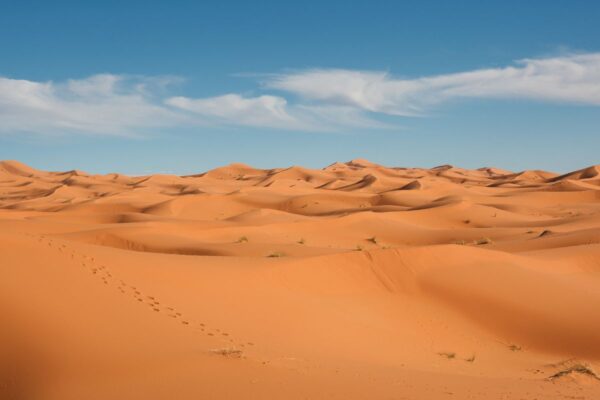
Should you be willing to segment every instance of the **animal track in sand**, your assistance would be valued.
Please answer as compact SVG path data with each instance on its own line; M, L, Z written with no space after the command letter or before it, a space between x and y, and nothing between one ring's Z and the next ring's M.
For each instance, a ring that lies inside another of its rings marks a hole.
M107 266L97 264L96 259L71 249L69 252L71 259L80 259L79 265L89 271L105 285L112 286L114 281L116 289L122 294L129 295L139 302L147 304L154 312L162 313L161 302L154 296L148 295L144 295L138 286L129 284L120 278L117 282L114 275ZM204 322L196 322L188 319L184 319L183 314L174 307L164 307L168 317L178 320L185 327L196 328L192 331L222 340L226 340L232 344L236 345L236 341L231 337L229 333L217 328L209 329ZM69 249L68 245L62 244L59 247L53 246L53 240L40 235L37 240L41 243L47 242L49 247L58 249L61 253ZM240 347L253 346L253 342L240 342L236 346Z

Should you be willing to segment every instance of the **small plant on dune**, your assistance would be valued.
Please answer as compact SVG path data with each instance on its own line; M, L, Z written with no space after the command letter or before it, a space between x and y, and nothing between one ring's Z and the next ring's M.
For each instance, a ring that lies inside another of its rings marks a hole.
M470 363L474 362L476 357L474 356L476 355L472 355L471 357L465 359L465 361L470 362Z
M266 257L273 258L283 257L283 253L279 252L273 252L271 253Z
M242 351L238 349L232 348L221 348L217 349L214 349L210 350L211 353L228 357L238 358L242 356Z
M465 222L463 223L467 224L470 224L471 221L468 219L463 221Z
M454 359L456 357L456 353L452 352L441 352L437 354L443 357L446 357L448 359Z
M305 239L303 238L301 238L297 243L302 245L305 244Z
M465 240L457 240L453 242L454 244L459 245L465 245L467 244Z
M237 243L244 243L248 242L248 238L245 236L241 236L237 241Z
M521 346L520 346L513 344L509 344L508 346L509 350L514 351L512 352L520 351L522 350Z
M374 244L378 244L377 238L374 236L366 239L367 241L372 243Z
M591 377L597 380L600 380L600 378L592 369L587 366L583 364L578 363L573 365L554 374L547 379L552 380L568 375L576 373L586 375Z
M475 241L476 246L477 245L482 245L491 244L494 242L489 238L482 238Z
M363 249L364 248L360 245L356 245L355 249L353 250L358 251L362 251Z

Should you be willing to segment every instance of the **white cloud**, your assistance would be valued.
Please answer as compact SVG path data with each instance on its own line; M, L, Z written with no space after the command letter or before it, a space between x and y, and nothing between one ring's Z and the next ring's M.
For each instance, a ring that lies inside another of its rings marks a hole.
M286 99L278 96L266 95L255 97L243 97L237 94L228 94L223 96L195 99L184 97L173 97L166 100L166 104L191 113L202 118L204 122L209 121L215 124L222 124L310 131L334 131L343 128L372 127L385 127L385 125L367 117L362 111L354 107L323 104L316 105L302 104L296 104L290 105Z
M287 102L285 98L268 95L264 95L256 97L246 98L236 94L227 94L222 96L207 98L193 99L185 97L173 97L166 100L166 104L177 108L195 113L205 117L212 118L218 122L242 125L282 128L288 127L297 127L302 123L288 113L287 108Z
M295 73L277 75L266 82L266 87L293 93L305 99L331 104L342 104L373 112L393 115L412 116L421 114L434 105L457 98L519 98L546 101L600 105L600 53L594 53L542 59L527 59L519 61L516 65L502 68L481 69L459 73L409 79L397 79L384 72L371 72L344 70L312 70Z
M183 122L183 116L177 114L159 104L154 103L149 95L141 89L152 82L150 78L133 78L111 75L97 75L83 80L70 80L64 83L44 82L11 79L0 77L0 133L15 133L22 132L51 134L72 133L85 133L115 135L135 135L146 129L169 126Z
M181 80L175 77L146 77L103 74L83 79L60 82L38 82L0 77L0 134L27 132L46 134L76 133L120 135L138 135L152 129L203 126L231 125L307 131L324 131L388 127L376 115L411 116L424 115L436 105L456 99L524 99L600 106L600 52L541 59L523 59L508 67L480 69L463 72L406 79L396 78L386 72L333 69L310 70L269 76L262 89L278 92L251 97L233 93L214 97L196 98L170 95L170 85Z
M165 88L180 79L168 77L147 78L104 74L78 80L69 80L65 82L38 82L0 77L0 134L22 133L57 134L69 133L132 136L142 134L152 129L185 127L233 125L285 129L290 130L325 131L354 126L378 126L376 122L363 116L361 111L354 108L324 105L313 106L297 104L290 106L284 97L268 95L246 97L236 94L205 98L165 97Z

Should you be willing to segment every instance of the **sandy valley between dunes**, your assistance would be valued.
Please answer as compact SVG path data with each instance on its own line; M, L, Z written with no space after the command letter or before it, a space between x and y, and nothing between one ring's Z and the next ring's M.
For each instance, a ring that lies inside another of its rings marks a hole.
M361 159L316 170L297 167L262 170L237 163L193 176L158 175L134 177L117 174L93 175L79 171L43 172L14 161L0 162L0 399L39 400L278 399L600 399L600 166L594 166L563 175L535 170L515 173L492 168L469 170L444 165L433 169L383 167Z

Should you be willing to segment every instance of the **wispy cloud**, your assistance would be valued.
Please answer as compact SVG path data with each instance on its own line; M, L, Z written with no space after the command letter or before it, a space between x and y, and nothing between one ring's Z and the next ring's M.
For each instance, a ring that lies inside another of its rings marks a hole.
M268 95L247 98L237 94L227 94L222 96L194 99L183 97L174 97L167 99L165 103L176 108L187 111L212 120L217 123L229 123L239 125L280 128L290 127L299 127L300 121L288 113L286 98Z
M542 59L527 59L518 61L515 65L502 68L480 69L466 72L409 79L398 79L385 72L378 72L343 70L312 70L278 75L267 80L266 87L292 93L306 99L329 104L341 104L372 112L403 116L411 116L423 114L437 104L459 98L519 98L543 101L600 105L600 53L595 53Z
M39 82L12 79L0 77L0 133L17 133L22 132L52 134L73 133L80 133L112 135L136 135L144 130L170 126L185 123L184 117L165 107L149 93L149 87L163 86L171 82L172 78L150 78L128 77L106 74L93 76L89 78L58 83L52 82Z
M386 72L336 69L319 69L267 75L256 96L246 96L236 93L200 98L175 96L170 89L173 83L181 83L181 79L174 77L147 77L104 74L65 82L38 82L0 77L0 134L26 132L46 134L75 133L119 135L138 135L153 129L199 126L242 126L305 131L323 131L390 127L380 121L378 115L409 116L426 115L435 106L457 99L523 99L600 106L600 53L588 53L549 58L521 60L510 66L407 79L397 78Z
M191 118L197 118L196 122L208 123L214 125L234 125L308 131L333 131L345 128L372 127L382 128L388 126L369 117L361 110L350 106L330 104L305 104L301 103L289 104L285 98L280 96L264 95L253 97L246 97L236 94L229 94L221 96L204 98L171 97L165 100L165 104L178 109L186 111Z

